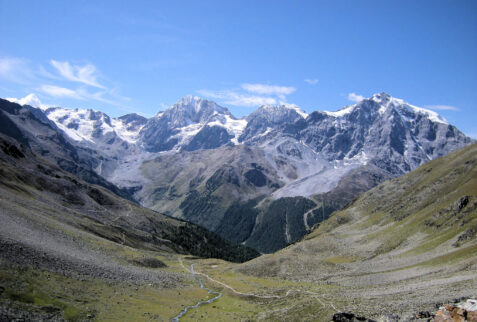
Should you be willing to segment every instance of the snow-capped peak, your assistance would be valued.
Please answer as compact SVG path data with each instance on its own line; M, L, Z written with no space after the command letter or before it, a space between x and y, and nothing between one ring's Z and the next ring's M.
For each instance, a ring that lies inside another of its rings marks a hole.
M255 113L261 113L260 111L268 113L266 114L277 115L285 113L288 111L293 111L295 112L302 117L305 118L309 115L295 104L282 104L278 105L266 104L267 105L262 105L259 109L251 114L251 115Z
M185 96L172 106L162 113L158 113L155 118L159 121L168 123L171 128L180 128L195 124L204 124L211 121L215 118L227 115L232 116L228 109L220 106L213 101L205 100L195 96Z
M33 93L31 93L26 96L20 99L14 98L6 98L8 101L22 105L22 106L27 105L44 110L45 110L50 107L49 106L41 103L40 99Z
M298 106L294 104L283 104L284 107L295 111L304 118L306 119L308 115L308 113L307 113Z
M326 115L338 118L345 116L351 113L358 107L371 101L378 104L379 107L378 110L379 115L382 115L391 109L396 110L403 118L409 119L410 114L419 114L424 115L430 119L431 121L445 124L449 124L447 120L446 120L436 112L426 109L412 105L399 98L395 98L388 94L384 92L380 93L374 94L371 98L362 100L355 105L347 106L337 111L332 112L328 111L323 111Z
M195 113L199 113L202 109L206 108L207 109L211 109L220 113L228 113L228 109L220 106L214 102L209 100L203 99L197 96L187 95L181 99L168 109L180 108L187 109L193 109Z
M323 111L326 115L338 118L351 113L353 111L357 104L356 105L348 106L347 106L339 110L333 112L329 111Z
M137 115L135 122L129 120L124 117L113 119L106 114L102 112L90 109L69 109L56 107L46 109L44 114L51 120L72 139L79 142L88 142L98 144L102 139L109 140L115 136L117 136L121 139L130 143L135 143L138 137L139 132L144 125L145 120L139 120L140 116ZM135 118L131 114L128 118Z
M185 96L179 100L176 104L187 105L191 105L196 103L194 102L198 102L202 100L201 98L197 96L187 95Z
M410 113L415 114L419 114L427 116L431 121L445 124L449 124L447 120L437 113L433 111L412 105L408 103L401 99L395 98L386 93L382 93L373 95L370 100L371 100L381 105L378 111L381 114L385 113L387 109L392 108L396 109L402 116L402 113L408 114Z

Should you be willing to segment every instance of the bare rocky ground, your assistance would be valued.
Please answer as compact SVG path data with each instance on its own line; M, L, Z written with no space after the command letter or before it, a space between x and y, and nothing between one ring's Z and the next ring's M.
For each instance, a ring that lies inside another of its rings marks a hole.
M145 267L128 260L128 257L110 251L105 247L110 242L94 235L52 220L39 212L30 211L24 202L22 206L6 201L10 197L16 197L3 190L1 201L0 218L0 287L9 294L0 295L0 321L64 321L64 308L50 304L44 305L36 299L42 297L37 294L39 290L32 290L25 284L30 279L35 280L37 274L41 276L46 276L47 284L50 275L64 276L69 280L76 281L80 284L88 283L92 284L103 283L112 285L147 286L159 289L172 288L190 281L189 277L185 274L164 271ZM93 319L95 314L90 312L80 315L82 319ZM14 278L7 278L10 274ZM17 208L13 212L12 207Z

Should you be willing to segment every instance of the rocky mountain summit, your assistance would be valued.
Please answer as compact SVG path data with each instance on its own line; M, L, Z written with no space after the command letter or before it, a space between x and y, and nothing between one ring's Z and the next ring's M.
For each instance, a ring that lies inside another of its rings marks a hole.
M140 134L141 144L146 151L153 152L157 152L183 149L187 151L216 148L222 145L229 143L234 136L234 130L244 123L238 121L227 109L218 105L214 102L190 96L186 96L171 107L165 111L148 120L144 128Z

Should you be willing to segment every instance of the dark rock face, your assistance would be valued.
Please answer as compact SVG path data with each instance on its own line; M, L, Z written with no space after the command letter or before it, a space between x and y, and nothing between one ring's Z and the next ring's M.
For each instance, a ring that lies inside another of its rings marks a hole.
M38 154L58 165L60 168L77 176L89 183L101 185L120 196L128 199L132 199L130 195L125 191L120 189L113 184L109 182L95 172L91 164L85 159L80 156L80 150L71 143L69 141L53 122L49 120L41 110L27 106L21 106L6 100L0 99L0 133L4 134L27 147L31 148L33 152ZM21 157L21 154L15 153L16 157Z
M338 118L334 116L319 112L315 112L309 115L306 121L308 126L297 134L298 138L312 147L316 152L320 152L329 160L340 160L344 158L352 158L360 153L364 152L373 164L393 174L398 175L414 169L431 159L444 155L459 147L471 143L471 139L467 137L450 124L429 117L404 102L394 99L386 93L382 93L362 101L351 110Z
M15 138L19 142L23 144L28 145L28 140L19 128L8 116L7 112L2 111L1 108L6 108L10 107L10 102L2 100L0 103L2 105L0 109L0 132L8 136Z
M430 318L434 316L428 311L420 311L420 312L416 314L416 318L421 319L426 318Z
M130 131L134 131L138 129L141 126L145 125L148 119L135 113L130 113L132 114L127 114L122 116L118 118L120 120L128 126L127 129Z
M167 119L158 118L160 119L153 118L149 120L142 130L140 134L142 138L141 140L144 148L148 151L153 152L157 152L170 150L177 144L178 140L177 138L170 138L180 132L169 127Z
M343 312L341 313L335 313L333 316L332 321L337 322L353 322L362 321L371 322L375 322L377 321L373 320L360 316L358 316L352 313L347 312Z
M267 181L267 179L265 175L258 169L252 169L247 171L244 175L247 180L255 186L258 187L262 187L266 185Z
M9 155L17 159L24 158L25 156L16 146L9 143L3 140L0 141L1 148L5 154Z
M220 126L210 126L206 125L199 131L187 145L182 148L186 151L193 151L201 149L211 149L219 147L228 143L233 136L228 133L226 129Z

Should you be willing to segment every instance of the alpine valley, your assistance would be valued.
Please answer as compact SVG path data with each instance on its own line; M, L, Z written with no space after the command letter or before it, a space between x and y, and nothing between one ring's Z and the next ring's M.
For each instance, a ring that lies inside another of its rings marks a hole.
M314 225L329 217L331 213L384 180L404 174L437 157L469 144L471 140L434 112L410 105L385 93L381 93L335 112L314 112L308 115L293 105L263 106L244 118L238 120L227 109L213 102L190 96L186 96L168 109L149 119L133 114L112 118L100 111L59 108L49 108L32 112L51 125L89 171L89 176L114 184L124 197L137 201L143 206L199 225L229 240L247 245L261 252L273 252L301 239Z
M429 316L442 303L476 296L477 282L477 144L433 111L420 108L382 92L338 111L317 111L307 114L295 105L263 106L244 118L235 118L228 109L210 101L188 95L150 119L132 113L115 119L97 110L23 106L0 98L0 320L220 320L347 321L373 319L396 321Z

